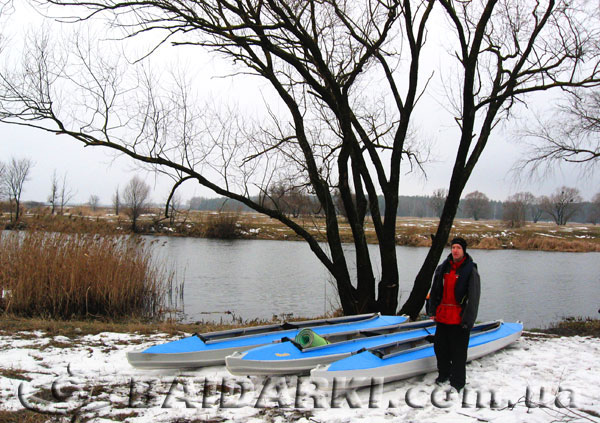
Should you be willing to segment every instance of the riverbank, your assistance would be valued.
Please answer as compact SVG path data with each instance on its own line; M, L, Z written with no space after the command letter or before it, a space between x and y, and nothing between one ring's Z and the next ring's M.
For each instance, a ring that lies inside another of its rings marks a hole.
M63 331L59 323L36 320L18 319L12 323L3 319L0 332L0 422L39 423L50 421L138 422L176 422L183 423L214 422L361 422L377 421L462 422L490 421L535 422L567 421L574 422L600 421L600 389L596 383L600 376L597 360L600 349L600 338L578 336L560 336L536 332L525 332L522 338L504 350L470 363L467 368L468 386L461 397L435 385L432 373L385 385L380 391L361 390L347 397L332 398L330 393L315 391L305 396L299 389L301 378L237 378L230 375L222 365L191 371L145 371L133 369L126 361L125 351L135 348L142 348L182 337L197 329L202 331L208 327L196 326L145 325L140 323L65 322Z
M600 252L600 225L573 223L561 226L548 222L527 222L522 228L507 228L504 222L496 220L485 220L455 219L451 237L460 235L469 241L469 248L482 249L509 249L572 252ZM173 223L165 219L157 212L142 216L139 223L139 234L155 235L232 239L302 240L298 235L278 221L256 213L228 212L205 212L193 211L181 212ZM121 234L131 233L130 223L125 215L116 216L101 210L94 212L81 207L61 216L38 213L25 214L18 228L29 230L41 230L50 232L79 233ZM439 220L430 218L397 218L396 244L402 246L429 247ZM325 228L323 218L316 216L301 216L294 219L318 239L324 241ZM351 229L344 219L339 220L341 238L345 242L352 243ZM372 223L366 222L366 234L368 243L378 243ZM8 225L7 216L3 216L4 226Z
M281 320L253 320L239 321L235 323L206 321L191 323L184 323L173 320L154 322L149 322L137 319L116 320L59 320L23 317L11 315L0 315L0 335L7 336L23 332L43 331L47 336L74 336L97 335L103 332L107 332L124 334L133 333L141 335L152 335L161 334L171 336L179 336L190 333L200 333L232 329L247 326L265 325L279 322ZM568 317L560 321L552 324L545 328L524 328L527 330L552 336L584 336L600 338L600 319L596 319L576 317ZM288 320L293 321L331 317L331 315L312 317L298 317Z

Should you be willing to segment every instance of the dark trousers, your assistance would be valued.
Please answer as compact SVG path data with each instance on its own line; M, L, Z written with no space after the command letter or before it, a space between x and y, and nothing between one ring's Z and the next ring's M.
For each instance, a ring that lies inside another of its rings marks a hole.
M462 389L466 381L466 364L468 345L470 334L470 329L462 329L460 325L449 325L441 323L437 323L434 341L434 349L436 356L439 375L441 379L449 379L452 386L458 389Z

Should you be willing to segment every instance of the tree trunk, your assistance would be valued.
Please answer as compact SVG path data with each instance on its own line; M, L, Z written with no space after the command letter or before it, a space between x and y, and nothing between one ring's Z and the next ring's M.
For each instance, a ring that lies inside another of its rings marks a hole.
M378 287L378 293L377 310L383 314L387 314L391 315L395 314L398 304L399 280L396 251L395 238L395 234L391 234L381 241L379 246L382 264L382 275Z

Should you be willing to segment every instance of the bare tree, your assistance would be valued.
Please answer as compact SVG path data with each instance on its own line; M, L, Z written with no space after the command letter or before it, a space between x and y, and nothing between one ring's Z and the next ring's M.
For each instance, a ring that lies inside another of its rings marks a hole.
M6 167L4 163L2 162L0 162L0 201L1 199L2 201L6 194L4 191L4 185L3 183L5 176Z
M305 187L296 186L289 182L280 181L271 185L268 193L263 200L270 204L280 212L296 218L304 214L309 214L319 210L315 205L314 202L308 194Z
M67 183L67 173L63 174L63 179L58 194L58 200L59 212L63 216L65 207L72 199L76 194L70 187Z
M554 194L548 197L544 196L541 201L541 207L554 221L558 225L566 225L568 221L578 210L581 206L583 199L580 194L578 189L564 186L557 189Z
M13 221L13 210L14 212L14 220L15 222L19 221L21 210L21 197L25 183L29 177L29 173L33 165L32 159L27 158L17 159L13 157L5 167L2 180L0 182L2 186L2 190L8 197L11 208L11 221Z
M544 195L539 197L535 197L535 198L531 206L531 215L533 223L537 223L540 220L544 213L543 207L542 207Z
M126 86L124 62L96 60L91 54L99 50L79 43L72 48L74 55L62 61L47 38L30 43L25 69L0 72L0 118L6 122L25 124L56 133L67 134L88 146L102 146L114 149L172 175L179 182L191 178L220 195L240 201L252 209L282 222L302 237L334 277L344 313L396 312L399 292L399 275L395 244L396 218L401 167L422 165L410 128L415 107L428 83L419 70L433 6L438 5L454 33L444 39L460 72L445 84L452 96L452 113L460 132L448 193L433 244L415 280L414 288L400 312L416 316L422 307L436 266L449 236L462 192L495 127L533 92L559 88L597 85L600 81L597 52L598 17L587 12L592 8L579 0L546 0L535 2L508 0L455 1L451 0L417 0L340 2L335 0L291 2L163 1L121 1L37 0L41 4L73 5L85 23L107 14L113 24L133 37L161 31L163 43L192 45L223 56L237 64L235 76L250 73L262 77L278 96L283 112L265 106L272 122L250 125L233 116L216 117L202 128L200 123L210 110L194 110L189 90L179 88L177 96L161 94L156 79L139 74L140 87L146 90L133 95L132 86ZM311 186L326 221L326 249L304 227L279 210L256 202L251 195L251 187L267 193L270 182L279 180L282 172L300 185ZM352 232L355 276L342 244L334 199L335 190L339 190ZM372 215L381 266L378 282L364 234L367 211ZM73 103L98 106L68 115L63 101L71 99ZM78 59L80 73L66 72L68 61ZM59 89L68 89L69 95L54 96ZM385 200L380 207L377 194L381 193ZM375 88L374 79L384 82Z
M430 204L433 209L436 216L441 216L448 193L448 189L444 188L437 188L433 193L430 199Z
M132 226L132 230L137 233L138 229L137 223L140 216L147 211L150 190L150 186L137 176L134 176L126 186L123 192L123 204L125 208L125 212L131 220Z
M59 182L56 170L55 168L52 175L50 193L48 197L48 201L51 207L51 214L54 215L55 213L59 195Z
M466 195L463 201L465 211L468 216L472 216L476 221L489 215L490 207L490 201L488 197L483 193L478 191L474 191Z
M529 192L521 192L510 196L506 200L503 205L503 219L510 228L517 228L523 226L527 219L527 215L531 207L535 200L535 197Z
M114 209L114 213L118 216L120 211L120 197L119 188L118 185L113 196L113 201L112 199Z
M90 195L88 202L89 205L92 211L96 211L99 205L99 201L100 201L99 197L96 195Z
M600 221L600 192L597 192L592 199L591 203L591 207L589 219L594 225Z
M568 101L558 106L555 114L549 119L538 119L536 127L524 131L525 135L534 140L529 145L529 150L526 156L517 163L516 170L535 172L539 170L551 171L558 165L565 163L574 163L583 166L584 171L593 171L594 167L600 160L600 93L598 89L586 91L576 90L570 92Z

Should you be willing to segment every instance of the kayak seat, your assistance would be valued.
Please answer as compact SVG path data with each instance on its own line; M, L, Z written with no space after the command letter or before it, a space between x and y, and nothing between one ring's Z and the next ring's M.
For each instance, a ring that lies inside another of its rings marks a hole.
M287 322L283 322L285 323L281 324L281 329L285 330L298 329L299 327L298 325L291 323Z
M365 331L360 331L360 334L365 336L366 337L378 336L386 334L386 332L373 330L372 331L364 330Z
M195 333L191 336L195 336L197 337L202 341L205 343L207 343L208 339L204 336L203 335L198 333Z

